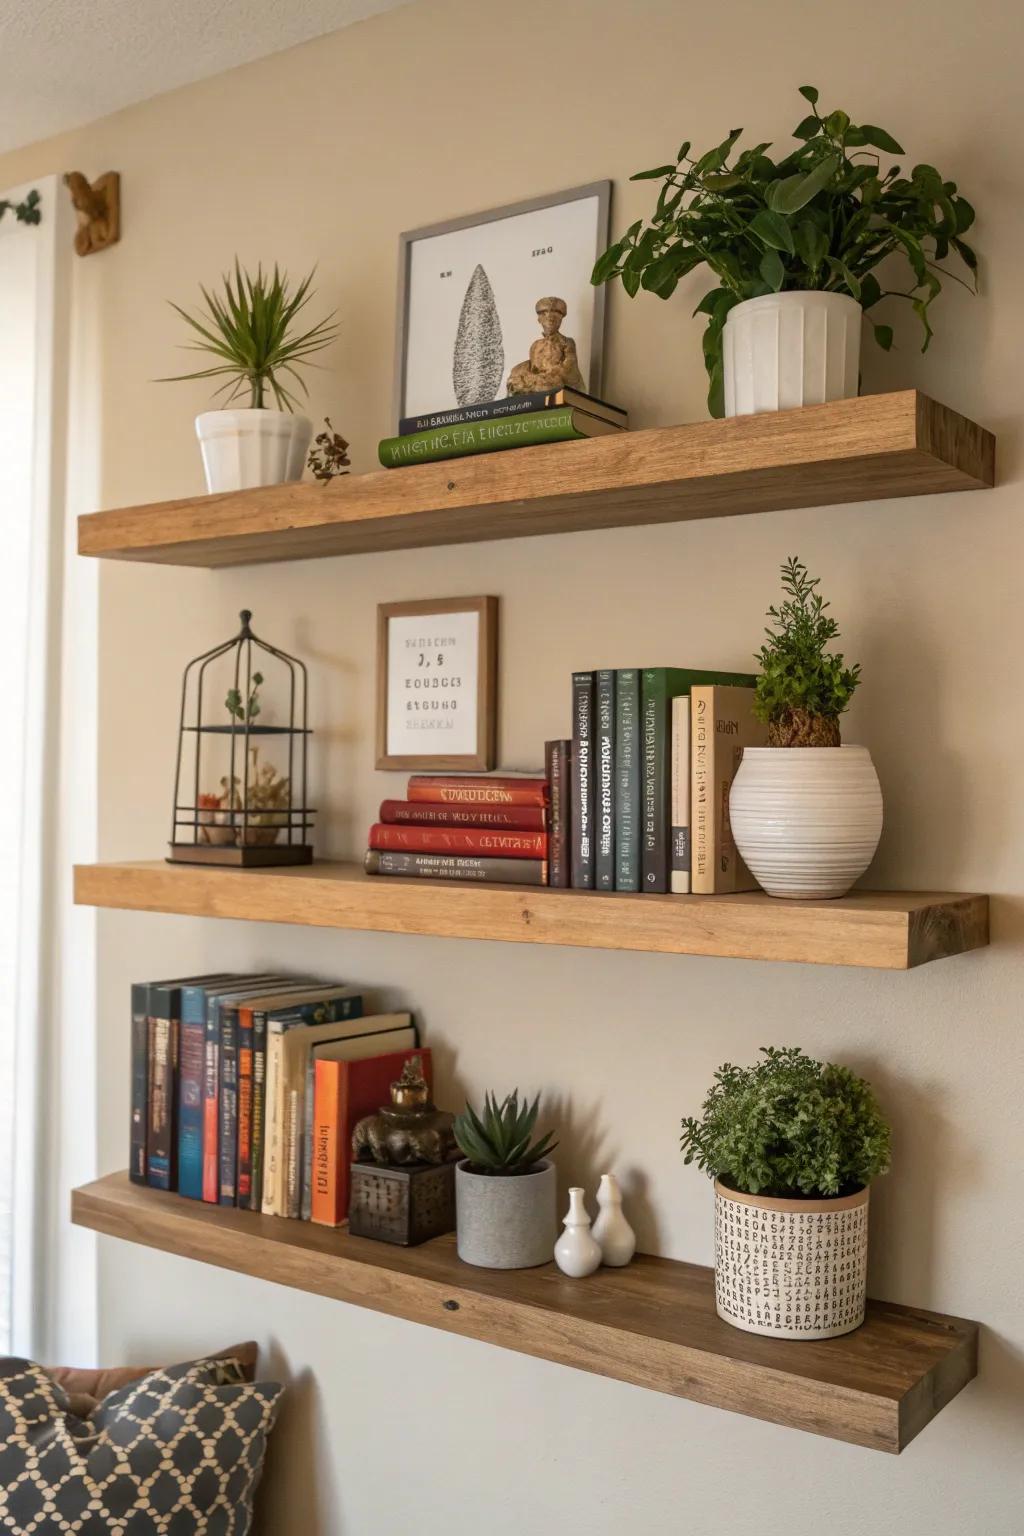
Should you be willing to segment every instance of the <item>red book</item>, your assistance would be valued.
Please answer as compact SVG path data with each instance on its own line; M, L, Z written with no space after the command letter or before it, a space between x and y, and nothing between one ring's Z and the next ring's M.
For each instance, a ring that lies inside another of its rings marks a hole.
M357 1121L389 1101L391 1083L398 1078L407 1059L419 1055L427 1084L432 1084L431 1050L425 1048L390 1053L355 1061L319 1057L314 1059L313 1151L312 1168L311 1219L315 1223L336 1227L347 1219L350 1195L351 1136Z
M547 804L547 783L543 777L453 776L413 775L409 781L407 795L408 801L439 804L532 806L541 808Z
M389 826L378 823L371 827L369 845L372 850L423 852L446 855L466 855L521 859L545 859L547 855L547 834L543 832L520 832L503 829Z
M380 806L379 821L388 824L404 824L478 828L503 828L511 830L542 832L546 830L546 812L542 806L516 806L440 804L386 800Z

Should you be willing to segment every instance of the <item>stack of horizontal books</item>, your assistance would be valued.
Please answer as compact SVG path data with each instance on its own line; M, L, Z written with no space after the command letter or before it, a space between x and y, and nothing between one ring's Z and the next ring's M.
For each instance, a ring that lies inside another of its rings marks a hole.
M547 826L548 788L544 776L457 775L453 776L414 775L409 779L405 801L387 800L381 804L378 822L371 828L365 864L368 874L538 885L547 884L548 835Z
M754 677L748 674L675 667L588 670L575 673L572 680L572 739L547 745L551 791L551 884L586 889L655 893L719 894L754 888L755 883L738 856L728 816L729 789L745 747L765 743L765 728L753 715Z
M547 392L514 394L502 399L401 419L398 436L382 440L379 446L380 463L389 468L505 449L612 434L629 429L627 412L574 389L562 388Z
M429 1083L430 1051L418 1049L418 1032L409 1013L367 1014L362 994L351 986L288 976L222 973L132 985L130 1178L199 1201L335 1225L347 1218L352 1132L356 1121L388 1101L389 1086L411 1054L420 1053Z

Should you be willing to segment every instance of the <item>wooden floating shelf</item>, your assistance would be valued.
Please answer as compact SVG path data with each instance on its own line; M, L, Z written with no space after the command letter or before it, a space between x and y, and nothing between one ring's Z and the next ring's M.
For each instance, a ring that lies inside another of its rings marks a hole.
M608 949L859 966L902 970L988 944L988 898L980 895L856 891L835 901L781 901L756 892L714 897L635 895L368 876L355 864L315 863L307 867L255 870L173 865L158 861L77 866L74 875L75 902L91 906L359 930Z
M851 1335L827 1341L783 1341L743 1333L720 1320L715 1311L713 1270L643 1255L625 1270L604 1270L582 1282L566 1278L552 1264L532 1270L489 1271L461 1264L451 1236L408 1250L304 1223L201 1204L130 1183L125 1172L106 1177L72 1192L72 1219L76 1224L111 1236L719 1408L896 1454L977 1374L977 1323L909 1308L870 1301L865 1325Z
M994 437L973 422L916 391L902 391L793 410L525 448L337 479L327 484L297 483L97 513L79 518L79 552L83 555L188 566L213 567L352 554L665 522L984 488L994 483Z

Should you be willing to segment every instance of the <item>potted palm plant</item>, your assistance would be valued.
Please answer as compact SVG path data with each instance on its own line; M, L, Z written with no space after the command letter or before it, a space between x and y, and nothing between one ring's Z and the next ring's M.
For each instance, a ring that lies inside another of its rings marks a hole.
M766 1048L754 1067L721 1066L704 1102L701 1117L683 1119L681 1143L687 1165L695 1162L715 1180L715 1265L717 1314L740 1329L777 1338L822 1339L850 1332L863 1322L865 1310L869 1191L872 1181L889 1170L890 1132L869 1084L844 1066L817 1062L795 1047Z
M289 385L309 391L298 370L333 341L338 331L331 315L308 327L300 316L311 297L312 272L296 286L275 266L271 274L258 265L255 276L241 267L236 258L234 272L224 276L220 293L201 288L205 309L194 315L173 302L172 306L195 334L188 348L210 355L210 366L162 382L221 378L216 394L225 396L224 408L203 412L195 419L210 493L233 491L300 479L312 433L310 418L296 413L296 399ZM249 397L245 408L230 409L233 401Z
M945 277L965 281L940 263L952 255L965 267L969 286L976 287L977 257L963 237L976 217L970 203L930 164L917 164L907 176L894 164L883 170L879 155L903 155L901 146L887 131L869 124L855 125L844 110L821 113L817 88L803 85L800 92L812 109L792 131L798 145L776 161L764 141L731 157L743 129L734 129L722 143L698 157L684 141L675 162L638 173L631 179L663 181L651 222L637 221L598 259L591 279L596 285L618 277L631 297L641 288L668 300L683 276L705 264L717 280L694 310L708 318L703 344L712 416L734 416L824 402L858 394L861 318L887 297L909 301L922 326L924 351L932 336L928 313ZM872 321L875 340L886 351L894 344L891 325ZM889 256L900 259L907 274L898 280L895 265L885 267L886 287L876 273Z
M760 885L771 896L810 899L843 896L868 867L879 842L883 817L881 789L868 749L841 743L840 721L860 681L860 664L848 667L842 654L827 651L840 632L805 565L795 555L781 566L784 602L767 610L772 623L757 658L761 669L755 686L754 713L768 725L768 747L746 747L730 792L729 815L737 850Z
M477 1114L470 1104L454 1121L454 1136L464 1157L456 1166L456 1222L458 1255L464 1262L481 1267L507 1269L538 1266L552 1260L557 1229L555 1168L548 1155L556 1146L551 1132L533 1140L539 1109L539 1096L530 1104L515 1090L499 1102L495 1093L486 1093L482 1113Z

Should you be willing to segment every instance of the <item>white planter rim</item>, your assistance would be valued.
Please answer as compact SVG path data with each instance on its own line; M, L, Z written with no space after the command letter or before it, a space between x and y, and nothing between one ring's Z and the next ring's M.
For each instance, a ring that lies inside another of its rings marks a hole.
M283 411L275 407L224 407L199 413L195 418L197 433L208 434L217 430L236 431L243 427L269 425L276 419L283 423L306 424L311 420L301 413Z
M819 758L822 754L844 752L867 753L868 749L862 745L844 742L834 746L747 746L743 748L743 757L757 757L772 758L784 756L796 759Z
M716 1178L714 1182L715 1192L734 1202L762 1209L812 1215L855 1208L869 1202L870 1186L866 1185L849 1195L823 1198L780 1197L759 1194L755 1195L732 1188L723 1178Z
M775 309L782 305L789 307L827 307L840 308L851 306L861 314L864 308L852 296L824 290L808 289L793 289L762 295L743 301L731 308L727 314L726 325L736 316Z

